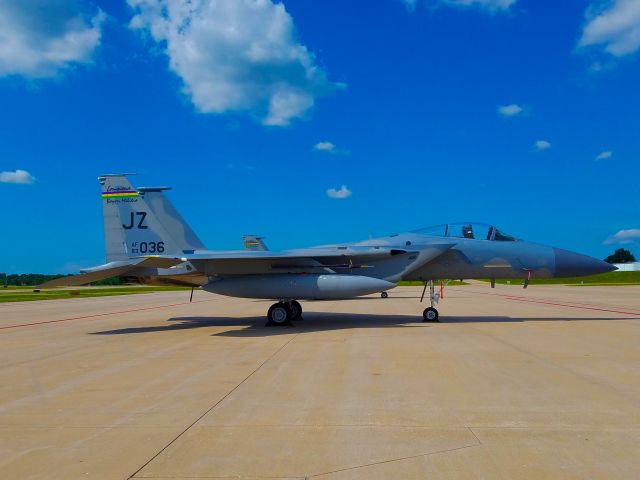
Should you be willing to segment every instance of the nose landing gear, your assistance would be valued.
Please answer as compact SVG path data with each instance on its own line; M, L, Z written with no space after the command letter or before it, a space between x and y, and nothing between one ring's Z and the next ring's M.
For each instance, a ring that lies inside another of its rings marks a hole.
M423 312L423 321L426 322L438 322L439 320L439 314L437 310L433 307L427 307Z
M420 302L422 302L424 298L426 291L428 285L429 287L429 291L430 307L426 308L423 312L423 322L439 322L439 314L437 310L434 306L440 299L440 295L435 293L434 280L429 281L425 283Z

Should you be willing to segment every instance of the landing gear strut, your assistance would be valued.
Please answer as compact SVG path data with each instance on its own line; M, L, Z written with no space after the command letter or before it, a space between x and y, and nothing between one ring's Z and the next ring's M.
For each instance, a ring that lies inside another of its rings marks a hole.
M302 313L302 308L299 302L295 300L289 301L281 301L274 304L269 308L267 315L267 326L286 326L291 324L291 321L300 320Z
M426 308L423 312L423 322L439 322L439 314L437 310L434 306L439 299L439 295L436 295L435 291L434 280L429 280L431 281L426 282L424 287L420 301L422 302L424 298L427 287L429 285L429 291L430 307Z

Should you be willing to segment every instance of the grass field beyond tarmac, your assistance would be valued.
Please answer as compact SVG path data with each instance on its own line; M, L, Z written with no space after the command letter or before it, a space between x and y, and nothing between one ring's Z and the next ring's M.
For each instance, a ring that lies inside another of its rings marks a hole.
M640 271L625 271L621 272L612 272L586 277L555 278L545 279L534 279L529 280L531 285L560 285L585 286L608 285L612 286L619 285L640 285ZM522 285L524 281L524 279L517 279L503 280L497 279L495 283L503 284Z
M67 299L124 295L139 294L180 290L190 290L186 287L170 286L127 286L107 287L80 287L69 289L43 289L38 291L37 287L12 287L5 289L0 287L0 303L9 302L14 302Z

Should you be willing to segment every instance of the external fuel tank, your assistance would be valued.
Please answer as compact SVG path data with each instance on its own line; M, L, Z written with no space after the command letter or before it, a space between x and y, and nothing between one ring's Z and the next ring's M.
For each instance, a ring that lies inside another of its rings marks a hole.
M268 299L343 299L385 291L395 287L394 283L379 279L365 276L340 274L308 274L274 274L239 276L212 281L201 288L205 291L233 297Z

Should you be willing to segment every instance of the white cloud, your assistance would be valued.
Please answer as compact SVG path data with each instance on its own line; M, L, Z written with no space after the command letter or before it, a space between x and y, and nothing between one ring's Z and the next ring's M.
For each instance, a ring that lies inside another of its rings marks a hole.
M184 81L183 91L201 113L250 112L266 125L288 125L292 119L303 116L314 104L317 97L343 87L328 80L325 72L317 66L314 55L297 41L293 21L282 3L274 3L270 0L127 0L136 13L130 24L132 28L150 32L152 38L160 44L169 58L170 68Z
M551 148L551 143L545 140L539 140L534 143L535 149L536 149L540 151L542 150L546 150Z
M35 179L30 173L24 170L18 169L14 171L6 171L0 172L0 183L25 184L30 184L34 183Z
M18 1L0 1L0 76L19 75L32 78L53 77L63 70L75 64L86 64L92 62L93 53L100 43L101 33L101 24L105 15L100 11L87 13L88 7L79 0L20 0Z
M345 199L351 196L352 195L352 191L348 189L345 185L342 185L340 189L338 190L331 188L326 191L327 196L334 199Z
M507 11L519 0L438 0L439 3L446 5L465 8L472 7L476 7L491 12ZM403 0L403 2L409 11L415 11L418 1L419 0Z
M640 240L640 229L629 229L625 230L623 229L614 234L604 241L604 244L630 244Z
M640 48L640 0L613 0L605 4L601 2L591 5L585 14L586 20L578 46L583 47L602 45L607 52L616 57L620 57L633 53Z
M613 154L611 151L603 151L596 156L595 160L599 160L598 161L602 160L606 160L612 158Z
M498 106L498 112L502 115L508 117L516 116L524 112L524 108L517 104L508 104L510 105Z
M332 153L336 151L336 145L331 142L327 141L323 141L314 145L313 149L320 151Z
M347 149L339 148L333 143L329 141L321 141L314 145L313 149L317 151L328 153L335 155L339 155L348 156L351 152Z
M477 7L494 12L507 10L517 2L517 0L439 0L443 3L450 5L462 7Z

